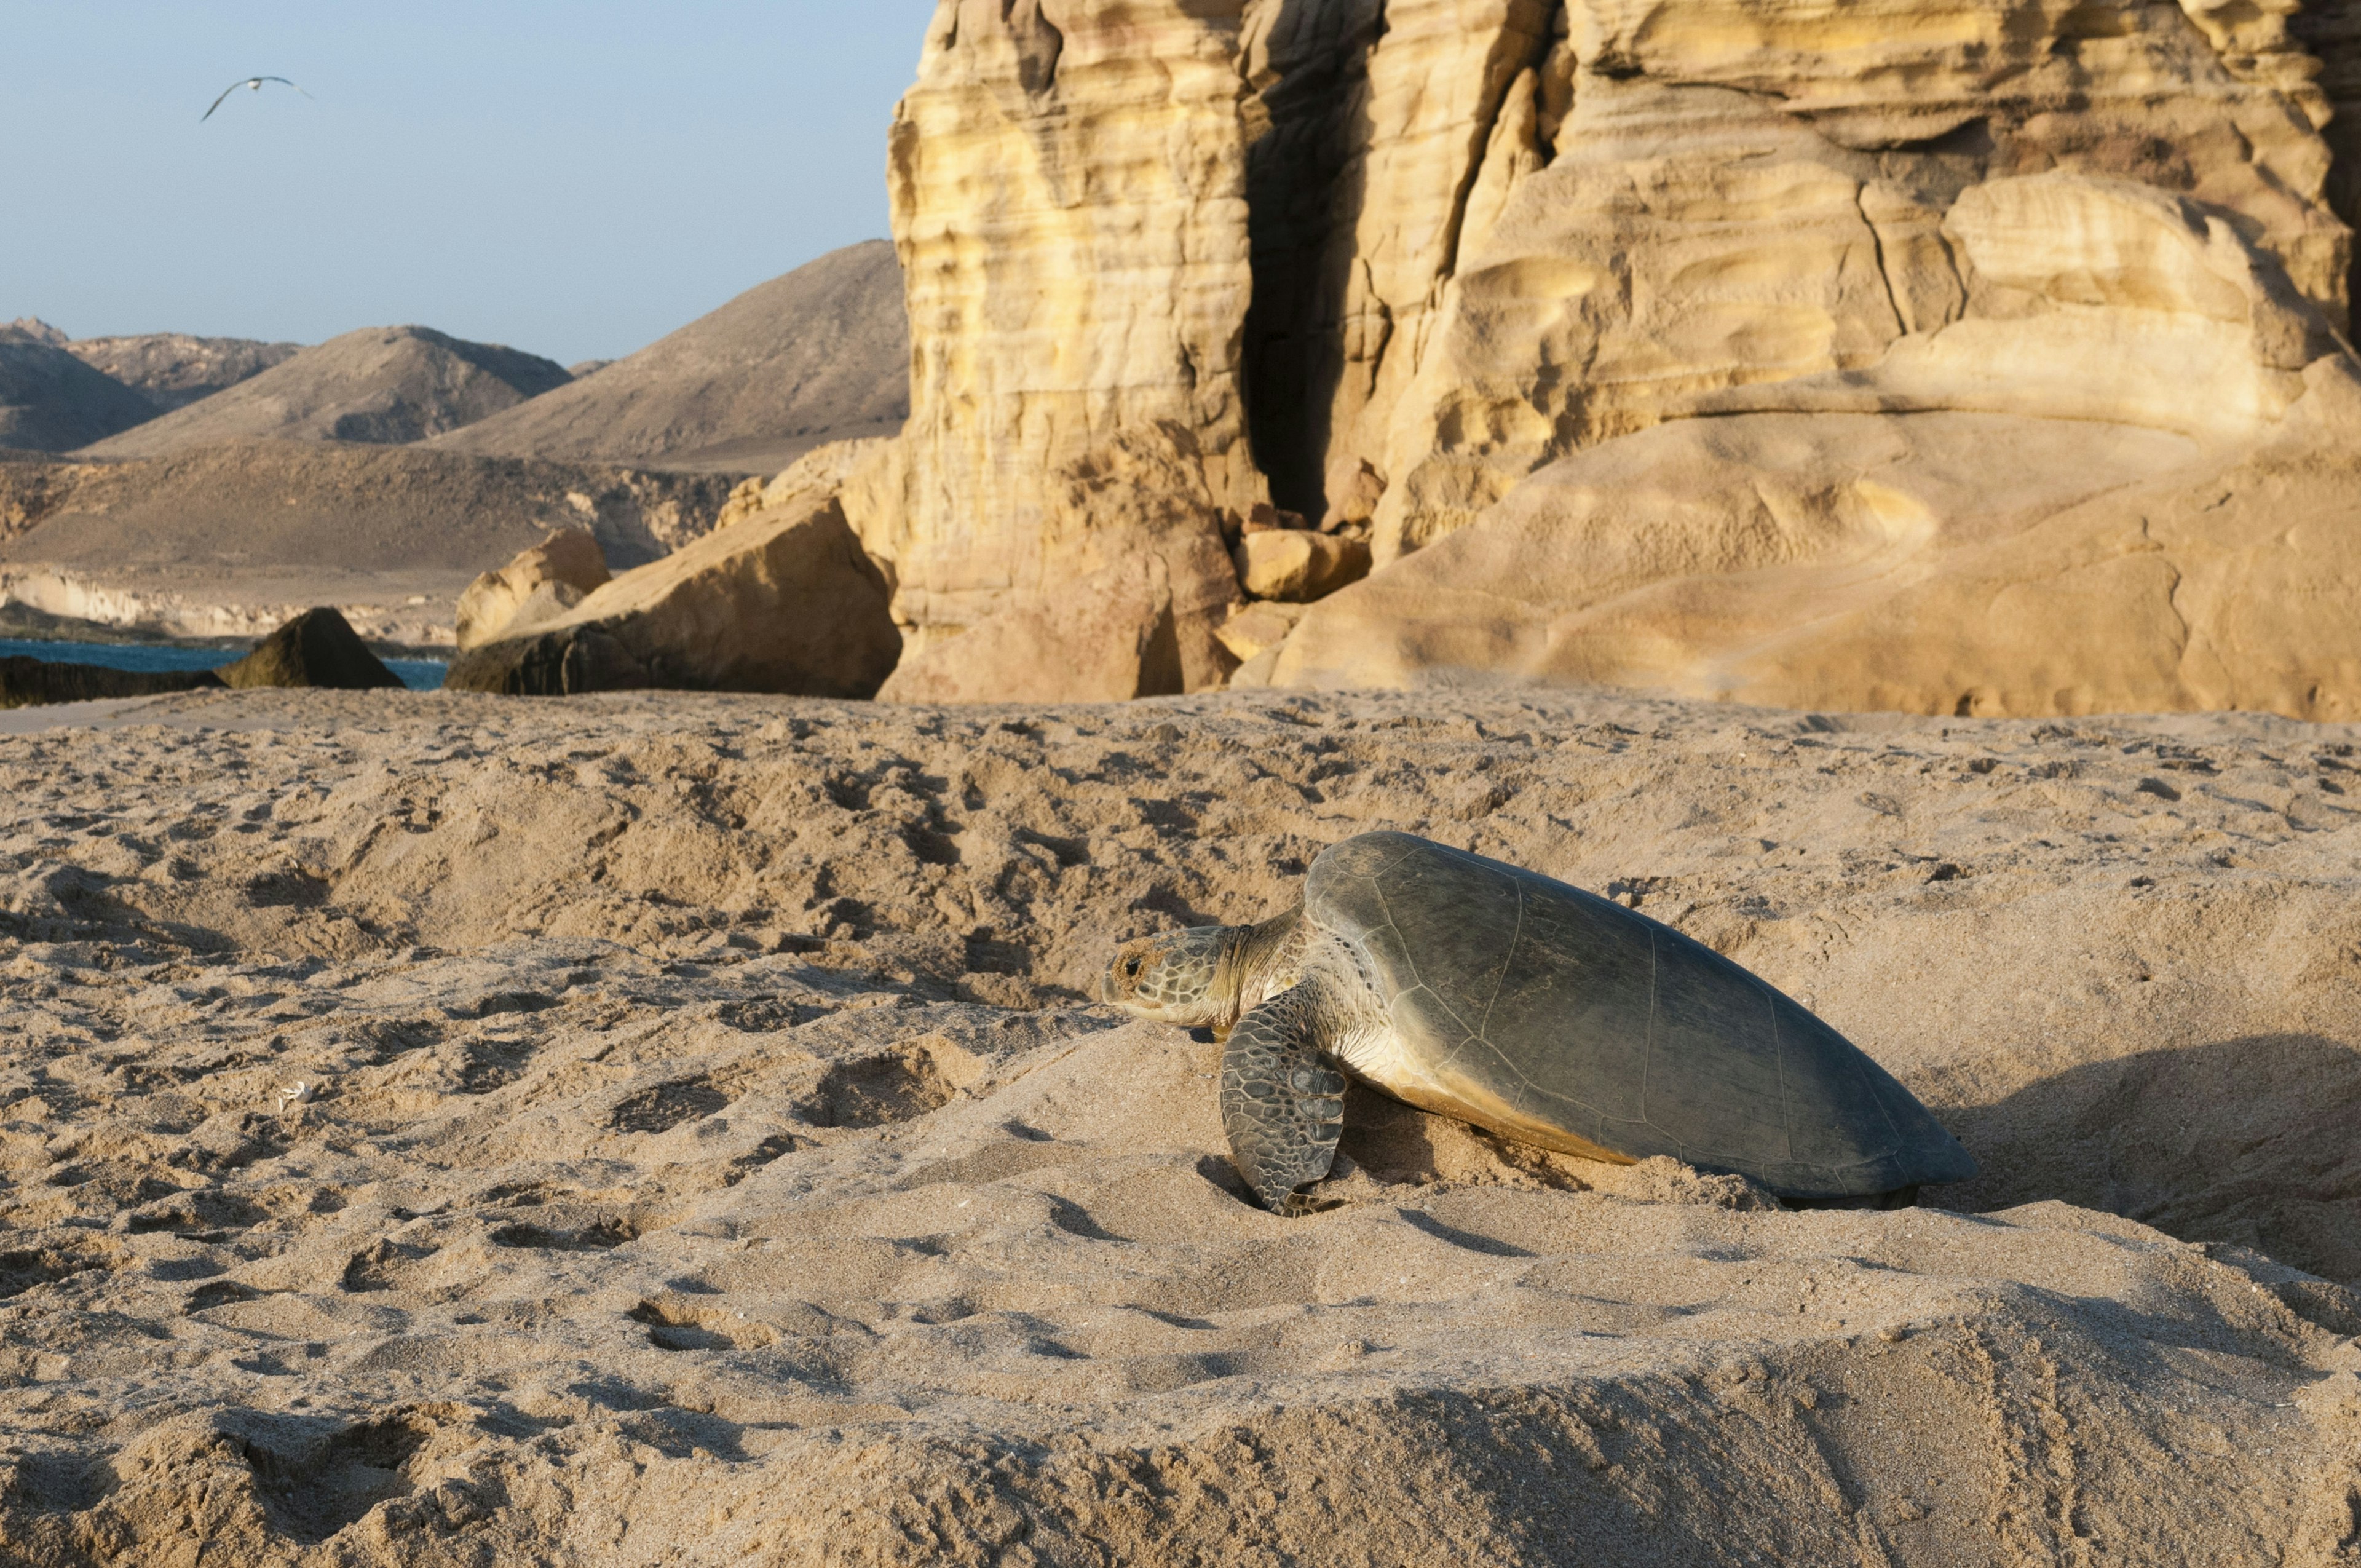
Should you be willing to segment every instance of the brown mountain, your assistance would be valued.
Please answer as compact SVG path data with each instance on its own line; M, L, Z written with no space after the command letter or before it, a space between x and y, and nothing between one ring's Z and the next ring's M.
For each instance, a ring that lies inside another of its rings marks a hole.
M53 565L99 576L117 572L210 573L290 567L355 573L414 571L475 573L499 564L558 523L591 529L618 567L653 559L708 529L730 488L723 476L651 475L615 468L475 456L412 446L258 441L224 444L140 462L0 461L0 567Z
M43 323L18 323L0 327L0 448L46 452L67 450L108 437L155 417L156 408L143 394L93 367L53 340L55 331L35 332Z
M303 351L227 389L89 448L92 456L146 457L225 442L257 438L340 441L381 444L410 443L461 427L567 383L566 371L554 362L503 346L470 343L415 325L351 332Z
M808 449L838 438L894 433L906 416L908 343L899 267L891 245L876 240L837 250L747 292L642 350L544 397L436 440L437 446L485 454L746 473L776 471Z
M168 412L234 386L293 356L303 349L301 344L161 333L76 340L60 345L80 359L142 394L159 413Z

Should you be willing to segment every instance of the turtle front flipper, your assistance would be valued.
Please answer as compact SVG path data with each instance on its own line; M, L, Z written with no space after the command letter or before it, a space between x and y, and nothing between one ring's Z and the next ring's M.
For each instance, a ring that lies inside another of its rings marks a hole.
M1234 1162L1262 1204L1278 1213L1292 1215L1307 1212L1298 1189L1323 1178L1332 1165L1341 1130L1345 1078L1325 1061L1318 1032L1319 1012L1311 984L1299 984L1245 1013L1227 1037L1222 1059L1220 1104Z

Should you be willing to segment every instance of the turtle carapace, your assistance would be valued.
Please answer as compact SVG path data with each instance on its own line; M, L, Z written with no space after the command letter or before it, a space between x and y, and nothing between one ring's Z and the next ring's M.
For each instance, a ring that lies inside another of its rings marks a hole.
M1790 1200L1854 1201L1974 1177L1974 1159L1905 1088L1834 1029L1740 965L1638 912L1543 876L1398 832L1370 832L1329 847L1312 864L1301 908L1256 926L1187 929L1124 943L1103 981L1104 998L1138 1015L1224 1031L1220 1103L1234 1161L1261 1202L1284 1213L1302 1210L1301 1189L1328 1172L1342 1128L1345 1072L1405 1102L1543 1147L1619 1163L1665 1154L1705 1170L1738 1173Z

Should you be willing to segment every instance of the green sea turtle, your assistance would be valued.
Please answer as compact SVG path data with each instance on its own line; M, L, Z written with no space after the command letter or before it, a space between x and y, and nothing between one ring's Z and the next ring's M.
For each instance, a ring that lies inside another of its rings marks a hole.
M1219 1100L1234 1161L1261 1202L1283 1213L1303 1211L1302 1188L1328 1173L1342 1128L1345 1072L1400 1100L1535 1146L1618 1163L1665 1154L1708 1171L1740 1173L1792 1200L1905 1201L1917 1185L1967 1180L1978 1172L1972 1157L1905 1087L1828 1025L1735 962L1638 912L1537 874L1398 832L1370 832L1329 847L1311 865L1301 907L1258 925L1180 930L1122 944L1102 982L1104 999L1136 1014L1224 1034Z

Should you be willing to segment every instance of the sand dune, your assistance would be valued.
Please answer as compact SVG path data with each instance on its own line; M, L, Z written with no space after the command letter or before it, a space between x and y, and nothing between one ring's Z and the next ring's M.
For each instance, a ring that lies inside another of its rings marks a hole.
M241 694L91 707L0 751L12 817L0 836L0 1025L27 1044L0 1080L6 1425L0 1541L21 1562L180 1562L200 1534L240 1562L1334 1563L2334 1563L2349 1545L2361 1405L2361 1230L2352 731L2246 718L1934 723L1593 699L1188 698L1022 714L657 694L543 704L426 695ZM1241 1203L1219 1151L1211 1047L1077 997L1118 935L1275 907L1321 844L1382 823L1523 861L1638 903L1805 996L1935 1105L1985 1164L1984 1180L1901 1212L1784 1212L1730 1178L1549 1159L1362 1095L1325 1212L1288 1223Z
M899 267L891 245L876 240L834 251L742 295L625 359L599 365L594 376L438 440L437 444L466 452L768 475L825 442L895 433L907 412L907 337Z

